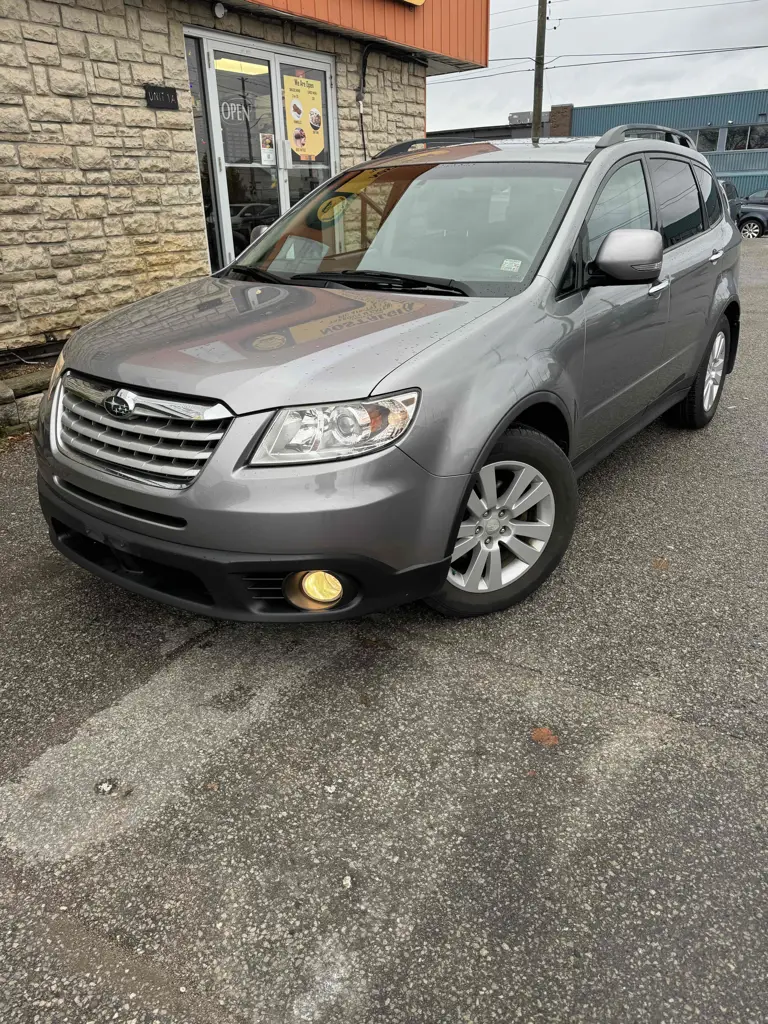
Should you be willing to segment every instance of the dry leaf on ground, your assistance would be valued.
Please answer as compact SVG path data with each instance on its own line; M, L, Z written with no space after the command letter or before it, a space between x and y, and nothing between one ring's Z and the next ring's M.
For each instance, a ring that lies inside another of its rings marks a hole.
M532 730L531 735L531 739L536 743L545 747L553 747L559 744L559 738L547 727L542 727Z

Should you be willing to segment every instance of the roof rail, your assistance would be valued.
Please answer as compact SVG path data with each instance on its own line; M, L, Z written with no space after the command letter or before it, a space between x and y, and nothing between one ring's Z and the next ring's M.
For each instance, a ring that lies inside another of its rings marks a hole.
M446 137L443 138L434 136L429 138L424 138L414 139L396 144L381 151L374 159L404 154L410 152L414 147L421 146L426 149L435 148L441 148L448 145L460 145L465 144L469 140Z
M692 138L683 132L666 126L647 124L629 124L612 128L603 135L595 145L595 149L603 149L624 142L630 134L647 134L662 135L665 142L676 144L696 150L696 146Z

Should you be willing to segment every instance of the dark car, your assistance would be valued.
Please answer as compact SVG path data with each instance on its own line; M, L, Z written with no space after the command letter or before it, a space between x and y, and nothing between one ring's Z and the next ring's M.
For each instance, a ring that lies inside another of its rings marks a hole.
M744 239L755 239L759 238L768 232L768 201L755 201L750 198L743 202L737 222Z
M763 189L750 194L744 201L749 204L755 204L768 205L768 189Z

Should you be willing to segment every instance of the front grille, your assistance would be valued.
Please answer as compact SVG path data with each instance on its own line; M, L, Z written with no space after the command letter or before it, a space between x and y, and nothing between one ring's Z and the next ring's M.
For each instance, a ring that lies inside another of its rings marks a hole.
M196 479L222 438L232 418L231 411L221 404L167 396L106 384L68 373L62 379L58 394L55 417L57 446L69 456L120 476L164 487L181 488L188 486ZM103 404L110 401L123 415L112 414Z

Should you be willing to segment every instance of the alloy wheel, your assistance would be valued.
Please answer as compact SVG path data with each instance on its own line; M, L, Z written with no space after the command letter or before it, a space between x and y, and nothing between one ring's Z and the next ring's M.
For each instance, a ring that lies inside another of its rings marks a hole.
M703 394L704 411L708 412L712 409L721 386L724 372L726 340L724 332L720 331L716 336L712 346L706 372Z
M454 586L466 592L481 594L500 590L522 577L541 557L552 534L555 518L555 502L552 488L540 470L525 463L510 461L490 464L482 469L470 495L459 531L447 580Z
M761 237L762 231L761 227L757 221L747 221L742 225L741 232L744 238L753 240Z

